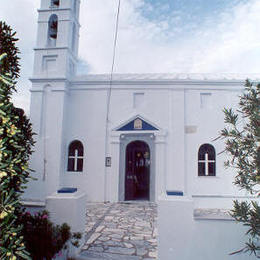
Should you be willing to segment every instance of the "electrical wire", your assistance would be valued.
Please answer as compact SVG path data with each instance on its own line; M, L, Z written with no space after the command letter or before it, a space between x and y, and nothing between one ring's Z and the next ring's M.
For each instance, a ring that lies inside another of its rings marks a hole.
M118 30L119 20L120 10L121 0L119 0L118 3L117 15L116 20L115 30L115 34L113 46L113 55L111 69L110 74L109 87L107 103L107 112L106 121L108 122L109 120L110 104L112 88L113 77L115 61L116 51L117 42L118 34Z
M113 46L113 54L111 68L109 82L109 87L107 95L107 105L106 114L105 133L105 161L108 155L108 140L109 132L108 134L109 126L109 120L110 108L111 96L113 80L114 69L116 53L117 40L118 36L118 29L120 12L121 0L118 0L118 5L116 18L115 31ZM105 172L104 191L104 201L107 201L107 175L106 164L105 167Z

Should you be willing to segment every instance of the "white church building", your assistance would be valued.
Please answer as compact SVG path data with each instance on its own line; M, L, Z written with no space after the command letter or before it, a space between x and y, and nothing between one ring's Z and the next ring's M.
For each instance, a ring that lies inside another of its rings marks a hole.
M246 76L242 75L174 74L151 74L77 75L77 64L79 33L79 16L80 0L42 0L39 12L37 41L35 51L34 69L32 79L30 116L36 135L36 147L30 163L37 181L30 182L24 198L43 200L49 195L64 187L76 188L86 193L88 201L119 201L140 200L157 201L160 195L183 195L192 198L197 207L205 207L217 198L232 198L245 195L232 184L234 175L224 168L225 155L220 153L224 148L223 141L214 141L224 126L223 107L236 107L238 100L238 96L243 87Z
M55 211L64 210L70 211L66 203L55 201L57 191L76 190L85 194L88 201L95 202L118 202L142 200L158 203L159 223L159 260L181 259L189 260L196 256L196 260L255 259L242 256L229 257L230 248L237 250L245 230L219 214L203 217L196 213L203 209L231 209L233 199L251 199L250 195L240 190L233 184L235 172L224 168L225 154L221 153L225 148L223 140L215 141L224 125L223 107L236 107L246 79L249 75L215 74L128 74L78 75L79 12L80 0L41 0L41 6L39 10L38 29L32 78L30 118L34 129L36 145L29 166L35 171L32 176L38 179L30 181L24 196L24 201L32 201L37 205L44 205L51 195L54 202L49 204ZM81 217L84 229L84 199L82 205L72 219L77 227L77 217ZM249 79L256 81L260 79L258 75L250 75Z

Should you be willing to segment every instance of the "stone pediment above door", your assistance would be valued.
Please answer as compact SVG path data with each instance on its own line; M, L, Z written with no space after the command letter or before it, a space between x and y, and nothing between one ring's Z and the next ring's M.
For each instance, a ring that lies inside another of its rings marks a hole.
M114 129L116 131L158 131L159 129L157 126L140 116L138 115L137 115L119 126Z

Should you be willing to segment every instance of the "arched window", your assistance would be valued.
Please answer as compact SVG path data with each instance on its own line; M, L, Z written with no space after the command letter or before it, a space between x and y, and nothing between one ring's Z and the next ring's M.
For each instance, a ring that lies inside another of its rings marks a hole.
M215 176L216 174L216 156L215 149L212 145L208 144L204 144L200 146L198 154L198 176Z
M51 46L56 46L56 42L58 30L58 18L56 14L54 14L50 16L48 24L48 45Z
M58 0L51 0L51 7L59 7L60 3L60 1Z
M83 162L84 150L83 146L81 142L77 140L74 141L69 144L68 155L68 165L67 169L68 171L81 172L83 169Z

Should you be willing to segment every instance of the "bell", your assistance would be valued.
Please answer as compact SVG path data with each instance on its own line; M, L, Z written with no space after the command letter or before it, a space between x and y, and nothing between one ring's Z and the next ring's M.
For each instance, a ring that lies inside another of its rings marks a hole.
M57 32L55 31L51 31L50 34L50 38L58 39L57 38Z
M53 2L53 5L58 6L59 6L59 0L53 0L52 4Z

